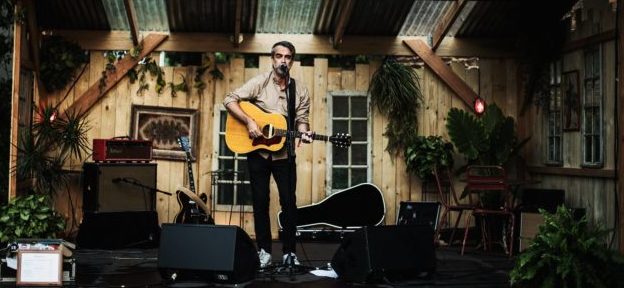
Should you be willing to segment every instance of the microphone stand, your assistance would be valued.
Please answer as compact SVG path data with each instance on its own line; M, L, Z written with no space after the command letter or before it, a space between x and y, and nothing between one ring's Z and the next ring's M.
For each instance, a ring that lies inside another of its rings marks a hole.
M285 74L286 86L285 92L287 101L287 122L286 145L289 171L288 172L288 185L289 193L293 192L295 186L294 179L296 173L294 144L296 132L295 109L295 95L290 95L291 79L287 65L284 70ZM294 260L291 255L292 251L290 251L285 261L286 268L288 269L288 273L291 279L294 279L294 273L295 269ZM293 217L292 213L288 213L289 221L293 221ZM296 236L296 220L293 224L295 231L295 238ZM292 212L296 213L296 209Z
M136 180L131 180L125 177L122 178L119 178L119 182L122 182L130 184L134 186L140 187L144 189L148 190L152 192L157 192L165 194L171 197L172 193L161 190L157 188L145 185Z

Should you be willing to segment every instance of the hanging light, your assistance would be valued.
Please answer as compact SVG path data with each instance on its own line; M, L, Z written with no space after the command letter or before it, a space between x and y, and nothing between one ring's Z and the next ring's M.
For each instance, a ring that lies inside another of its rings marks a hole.
M477 116L481 116L485 111L486 106L486 102L485 99L481 98L480 93L480 67L476 64L472 66L476 69L477 69L478 75L477 74L478 79L477 96L474 100L473 103L473 108ZM477 60L478 62L478 57Z
M486 103L484 99L479 96L477 96L473 102L473 107L475 112L477 116L481 116L484 112L485 111Z

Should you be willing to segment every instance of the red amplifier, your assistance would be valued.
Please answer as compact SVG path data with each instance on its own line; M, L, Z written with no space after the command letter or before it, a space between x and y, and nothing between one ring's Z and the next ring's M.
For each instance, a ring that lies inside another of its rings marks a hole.
M152 161L152 141L142 140L120 139L93 139L93 152L92 157L95 162L105 161Z

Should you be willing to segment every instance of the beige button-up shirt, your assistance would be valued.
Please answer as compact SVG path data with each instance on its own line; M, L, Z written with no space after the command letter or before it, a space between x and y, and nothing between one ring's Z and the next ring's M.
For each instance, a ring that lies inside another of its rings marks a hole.
M224 106L232 102L249 101L268 112L281 114L287 117L287 106L286 92L280 89L280 87L274 80L273 71L269 71L256 76L248 81L241 87L227 94L223 102ZM300 81L296 81L296 90L295 107L296 111L295 122L295 128L300 124L309 124L309 116L310 100L307 88ZM259 152L265 159L272 155L272 160L287 159L287 150L283 148L278 151L272 152L261 150Z

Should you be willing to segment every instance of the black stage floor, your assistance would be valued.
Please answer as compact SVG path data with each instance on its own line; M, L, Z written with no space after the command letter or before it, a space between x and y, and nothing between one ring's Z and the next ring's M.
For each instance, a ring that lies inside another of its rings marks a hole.
M218 285L197 280L178 281L173 283L163 281L157 268L158 249L129 249L111 250L77 249L74 253L76 264L76 277L74 282L65 282L65 287L204 287L227 286L280 288L285 287L329 287L333 288L344 287L509 287L508 274L513 265L513 260L501 254L485 254L473 250L462 257L455 247L442 247L436 249L437 267L436 272L430 277L419 278L416 274L408 279L392 283L360 284L347 283L338 279L316 276L306 271L292 275L284 272L258 272L255 279L250 282L236 285ZM298 257L302 265L326 268L340 244L336 243L320 242L306 242L298 244ZM273 261L281 260L281 244L274 243ZM15 283L1 283L1 287L13 287Z

